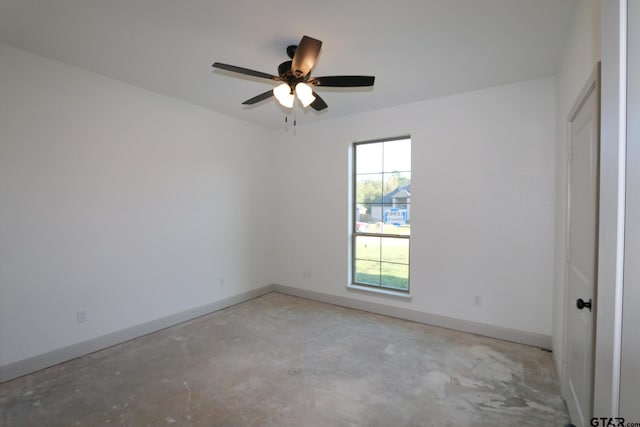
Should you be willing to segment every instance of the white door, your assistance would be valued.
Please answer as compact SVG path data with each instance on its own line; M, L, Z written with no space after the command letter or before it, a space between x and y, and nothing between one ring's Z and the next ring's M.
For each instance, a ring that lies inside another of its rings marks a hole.
M599 176L598 172L599 160L599 95L598 91L599 67L578 99L569 117L569 151L568 220L567 285L565 347L566 362L564 378L565 384L563 388L572 423L579 427L590 425L592 414L593 386L593 368L595 312L595 291L597 274L598 188Z

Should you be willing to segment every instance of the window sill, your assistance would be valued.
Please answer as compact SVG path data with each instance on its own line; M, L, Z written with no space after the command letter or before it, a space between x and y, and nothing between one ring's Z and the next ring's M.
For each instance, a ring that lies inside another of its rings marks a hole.
M364 292L371 293L404 299L409 300L413 299L410 293L395 291L387 289L377 288L355 284L351 284L347 286L347 290L354 291L360 291Z

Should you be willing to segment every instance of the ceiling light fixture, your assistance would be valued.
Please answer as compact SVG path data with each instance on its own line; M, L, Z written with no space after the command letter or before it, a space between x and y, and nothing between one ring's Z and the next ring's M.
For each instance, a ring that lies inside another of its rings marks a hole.
M292 108L294 101L294 94L293 94L290 86L286 83L282 83L282 84L278 86L273 89L273 93L274 95L281 105L287 108Z
M311 86L303 82L296 83L295 90L287 83L283 83L273 89L273 94L281 105L287 108L292 108L294 103L295 95L299 99L303 107L307 107L316 100L316 98L313 93Z
M312 88L307 84L303 82L299 82L295 88L295 92L298 98L301 102L304 108L308 106L317 98L313 94Z
M322 46L322 41L308 36L303 36L298 45L288 45L285 51L290 60L281 63L277 68L278 74L276 75L224 63L214 62L213 68L268 80L272 83L279 82L280 86L272 90L268 90L243 102L242 105L254 105L275 96L283 107L292 109L296 95L304 107L310 107L316 111L321 111L327 108L326 102L313 89L321 87L337 87L341 88L370 87L374 85L375 76L347 75L312 77L310 74L316 63Z

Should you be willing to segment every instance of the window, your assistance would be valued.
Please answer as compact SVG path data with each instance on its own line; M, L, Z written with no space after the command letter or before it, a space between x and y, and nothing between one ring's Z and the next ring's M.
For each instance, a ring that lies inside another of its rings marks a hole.
M409 259L411 196L411 140L407 137L396 139L354 143L353 183L352 266L352 284L403 292L409 292Z

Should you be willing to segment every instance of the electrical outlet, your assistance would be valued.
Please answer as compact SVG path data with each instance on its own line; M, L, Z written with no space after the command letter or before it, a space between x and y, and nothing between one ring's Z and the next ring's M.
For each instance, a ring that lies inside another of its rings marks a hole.
M482 300L481 296L474 296L473 299L473 306L480 307L482 304Z
M303 272L303 278L306 279L311 279L312 275L311 271L306 270L304 271Z
M85 323L87 320L87 312L84 310L80 310L76 312L76 323L78 324Z
M219 285L220 287L224 287L225 285L225 280L224 278L220 278L219 281Z

